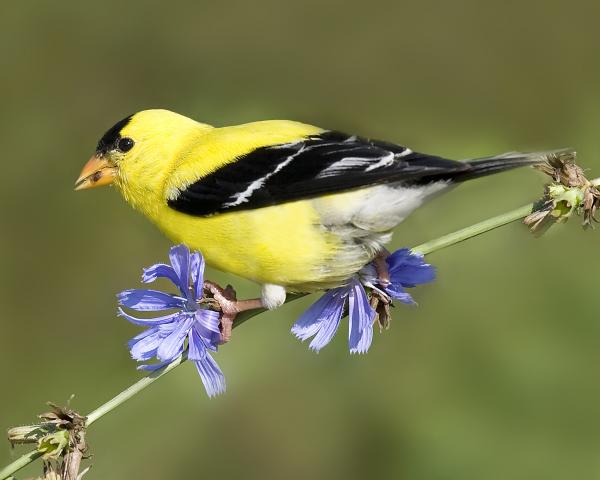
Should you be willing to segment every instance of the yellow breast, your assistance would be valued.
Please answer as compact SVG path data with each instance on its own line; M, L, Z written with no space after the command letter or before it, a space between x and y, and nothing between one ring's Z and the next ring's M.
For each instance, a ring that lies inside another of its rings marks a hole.
M282 285L299 285L321 281L328 275L322 265L327 265L335 254L337 239L329 234L320 227L319 219L310 201L299 201L271 207L207 217L195 217L177 212L165 206L153 220L174 242L181 242L202 252L209 264L221 270L263 283L272 283Z
M147 216L173 241L201 251L209 264L221 270L264 283L272 283L307 290L309 285L320 284L347 276L347 267L336 273L333 261L340 246L340 239L323 228L313 201L307 200L286 203L270 207L204 217L197 217L175 211L167 205L167 200L176 196L179 191L226 164L234 162L236 158L262 146L292 142L323 131L317 127L289 121L267 121L217 129L203 124L192 124L186 121L179 129L170 128L168 137L153 145L148 141L139 150L142 156L124 165L117 184L127 201ZM125 134L134 135L137 126L133 123Z

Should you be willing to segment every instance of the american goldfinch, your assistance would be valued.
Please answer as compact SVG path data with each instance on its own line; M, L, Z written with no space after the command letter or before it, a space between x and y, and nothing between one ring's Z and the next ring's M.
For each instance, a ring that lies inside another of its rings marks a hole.
M375 261L382 280L386 280L384 245L390 241L393 229L425 201L462 181L544 161L549 153L512 153L463 162L415 152L406 147L285 120L264 121L219 128L164 110L145 110L119 121L102 136L92 157L84 167L76 184L77 190L114 183L126 201L156 224L171 240L201 251L211 266L255 281L262 285L261 299L235 301L221 294L219 301L232 317L241 310L262 307L273 309L285 302L286 292L309 292L339 286L369 262Z

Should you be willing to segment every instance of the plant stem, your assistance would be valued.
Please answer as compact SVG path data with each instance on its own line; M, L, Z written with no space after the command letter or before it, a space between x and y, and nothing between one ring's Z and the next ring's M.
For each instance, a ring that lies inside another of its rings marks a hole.
M86 426L87 427L126 401L131 398L157 380L168 373L187 360L187 352L184 352L179 358L167 365L149 374L138 381L87 415ZM240 313L236 318L233 328L235 328L251 318L264 312L267 309L257 309ZM299 298L304 295L290 295L286 302L287 303Z
M179 358L167 365L149 374L138 381L87 415L86 426L87 427L126 401L131 398L157 380L168 373L187 360L187 352L184 352ZM237 327L249 319L264 312L266 309L258 309L250 311L242 312L236 318L233 328ZM302 296L303 295L290 295L286 303L290 302Z
M533 211L535 204L529 204L524 206L473 225L414 247L412 250L426 255L461 242L523 218L530 214Z
M105 403L88 414L86 421L86 428L105 415L126 401L134 396L154 382L171 371L182 363L187 359L187 352L184 352L179 358L167 365L147 375Z
M145 376L123 391L91 412L86 417L86 428L96 421L122 404L140 392L160 378L173 370L187 360L187 351L181 357L167 365ZM34 450L20 457L0 471L0 480L5 480L10 479L12 475L30 463L41 457L44 453ZM264 312L264 309L260 309L241 313L237 318L233 327L235 328L251 318ZM304 295L289 295L286 303L302 297Z
M491 218L455 232L417 246L412 249L425 255L461 242L515 221L519 220L531 213L536 204L529 204L504 214ZM179 359L147 375L87 415L86 428L90 425L140 392L160 378L173 370L187 360L185 352ZM0 480L5 480L14 473L43 455L35 450L24 455L0 471ZM236 319L234 328L240 325L249 319L265 311L265 309L241 313ZM286 303L302 297L304 295L289 295Z
M6 479L19 470L40 457L44 454L38 450L34 450L20 457L0 471L0 479L2 480Z

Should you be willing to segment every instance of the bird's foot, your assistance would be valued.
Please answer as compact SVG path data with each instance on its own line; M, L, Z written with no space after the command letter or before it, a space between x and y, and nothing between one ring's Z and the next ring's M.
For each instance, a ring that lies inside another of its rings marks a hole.
M378 252L373 260L378 278L379 284L383 287L387 287L390 283L390 275L388 266L386 260L390 253L387 249L384 248Z
M231 338L233 325L236 317L240 312L261 308L263 307L261 299L237 300L236 293L233 287L230 284L223 288L213 282L205 281L204 286L205 293L211 294L211 297L204 297L203 302L216 309L221 311L220 325L221 333L221 344L227 343Z
M391 314L390 309L393 306L391 297L379 290L373 289L370 294L370 304L376 313L375 321L379 324L380 330L388 329L390 325Z

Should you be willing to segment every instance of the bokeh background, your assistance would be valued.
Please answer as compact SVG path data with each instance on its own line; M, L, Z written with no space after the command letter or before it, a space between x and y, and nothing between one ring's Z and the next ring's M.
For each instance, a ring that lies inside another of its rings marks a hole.
M0 6L0 137L2 185L0 189L0 428L32 422L48 400L64 404L73 393L72 406L84 414L140 378L124 344L138 329L115 316L115 293L138 285L141 267L165 259L169 242L110 189L74 193L72 184L103 131L129 113L151 107L168 108L217 126L269 118L289 118L405 144L414 149L459 159L509 151L577 147L581 163L600 176L600 29L600 3L593 1L311 1L148 1L58 2L25 0ZM291 336L288 328L308 302L290 305L245 324L216 356L229 381L227 395L209 401L192 365L184 365L93 426L88 436L93 455L90 479L275 478L525 479L600 478L600 324L597 282L600 232L582 232L575 220L536 240L518 223L430 256L440 275L435 283L415 290L419 308L397 307L392 329L377 337L367 357L348 356L343 333L317 356ZM538 198L545 180L537 171L520 170L472 182L430 203L397 229L393 247L412 246ZM256 285L210 270L212 280L235 283L242 296L255 294ZM6 464L26 449L11 450L7 442L0 450L0 464ZM17 475L30 478L40 472L39 462Z

